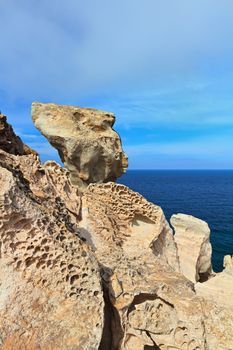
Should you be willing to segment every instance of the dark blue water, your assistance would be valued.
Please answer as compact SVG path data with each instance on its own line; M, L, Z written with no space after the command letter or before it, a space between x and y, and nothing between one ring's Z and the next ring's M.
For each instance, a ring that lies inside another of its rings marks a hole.
M204 220L208 223L211 229L211 241L213 249L213 257L212 259L213 267L216 272L222 270L223 257L227 254L233 254L233 171L165 171L143 170L134 170L128 172L117 181L124 184L143 195L146 199L162 207L168 220L169 220L172 214L177 213L183 213L192 215Z

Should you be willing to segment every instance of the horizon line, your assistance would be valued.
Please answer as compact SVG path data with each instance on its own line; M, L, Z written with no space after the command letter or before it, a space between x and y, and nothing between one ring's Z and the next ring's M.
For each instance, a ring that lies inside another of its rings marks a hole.
M126 172L131 171L163 171L233 171L233 168L225 168L217 169L219 168L213 169L204 168L196 169L170 169L162 168L158 169L152 168L142 168L144 169L138 168L135 168L131 169L127 169ZM122 175L124 175L123 173Z

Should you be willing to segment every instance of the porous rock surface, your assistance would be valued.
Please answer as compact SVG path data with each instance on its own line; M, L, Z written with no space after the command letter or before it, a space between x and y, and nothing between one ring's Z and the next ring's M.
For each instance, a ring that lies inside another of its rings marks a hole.
M190 215L182 214L177 214L172 216L171 221L171 225L173 226L175 233L175 242L177 246L181 271L188 279L194 283L204 279L205 281L211 275L212 271L211 262L212 248L209 240L210 234L210 230L208 224L202 220L201 220Z
M197 350L226 349L232 345L233 333L233 319L231 315L232 309L230 304L223 306L216 305L210 300L197 296L194 284L190 281L180 272L179 255L171 229L166 221L161 208L148 202L140 195L121 185L110 183L98 185L89 185L82 198L82 218L80 222L81 234L93 248L102 268L102 275L105 299L105 328L100 350L112 349L133 350L155 349L170 350L174 349Z
M77 194L77 189L72 187L67 176L67 172L54 162L49 162L43 166L36 155L16 155L8 153L0 148L0 246L1 250L0 261L0 327L1 331L0 350L56 350L60 349L75 350L83 350L98 349L102 335L104 302L98 263L92 251L79 237L77 219L80 209L80 200Z
M201 320L197 315L195 309L201 311L201 303L195 300L195 294L191 283L180 274L177 253L171 229L167 223L160 207L148 203L142 196L121 185L110 183L98 185L90 185L82 198L82 221L80 222L81 232L93 247L98 260L102 266L102 276L104 284L106 302L111 312L113 320L109 322L107 329L112 329L110 333L106 331L105 341L100 349L125 349L129 350L149 348L169 349L169 346L183 347L190 343L190 349L200 348L204 348L203 327Z
M112 183L89 185L83 194L71 184L67 171L52 161L41 164L36 154L21 155L8 153L3 147L0 151L0 320L1 329L0 349L7 350L181 350L230 350L233 346L233 307L231 302L215 302L223 291L216 288L209 289L208 284L218 276L214 276L206 282L194 284L182 274L179 253L172 231L168 224L160 207L148 202L139 194L132 191L125 186ZM219 275L227 273L229 286L233 279L231 257L226 257L225 262L226 269ZM190 241L190 251L196 242ZM210 298L208 290L217 297ZM201 292L200 286L206 287L205 292Z
M123 151L119 135L112 129L115 121L115 116L111 113L94 109L66 106L52 104L32 103L32 117L35 125L48 140L58 151L61 159L65 167L69 170L72 184L77 186L81 189L86 187L89 183L100 183L110 181L114 181L125 172L128 165L127 157Z

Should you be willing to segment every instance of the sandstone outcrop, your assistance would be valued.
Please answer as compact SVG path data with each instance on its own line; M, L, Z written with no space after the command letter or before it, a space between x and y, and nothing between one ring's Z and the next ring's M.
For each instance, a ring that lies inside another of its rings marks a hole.
M17 155L36 154L38 153L30 148L30 147L23 143L19 136L16 136L11 125L7 123L7 117L0 113L0 149L1 149L11 154Z
M105 298L112 315L112 320L108 322L111 333L105 336L105 342L99 350L110 349L114 350L121 349L129 350L138 349L169 349L169 347L182 347L190 343L190 349L204 348L203 326L201 318L197 316L196 311L201 312L201 303L195 297L192 284L179 273L179 267L177 253L172 232L166 221L161 208L148 202L141 196L122 185L111 183L99 185L89 185L82 199L82 221L80 222L81 232L91 244L102 267L102 275L105 293Z
M232 271L233 267L233 256L227 255L224 257L223 265L225 269Z
M115 117L112 113L101 111L95 109L56 105L57 104L50 104L32 103L32 117L35 125L48 140L58 151L61 159L65 167L69 170L72 184L77 186L81 189L86 187L89 183L98 183L114 181L125 172L128 165L127 157L123 151L119 135L112 129L115 121Z
M77 189L72 187L67 176L67 172L54 162L48 163L44 166L41 165L37 156L33 154L25 155L16 155L7 153L0 149L0 244L1 249L0 270L0 325L1 329L0 350L55 350L62 349L73 350L78 349L83 350L98 349L102 335L104 302L98 263L92 251L79 237L76 217L79 215L79 208L80 202L77 196Z
M232 345L233 333L233 320L231 314L233 309L230 303L226 306L216 305L209 299L196 293L194 284L180 273L179 260L179 251L176 246L172 232L160 207L147 202L143 197L124 186L112 183L97 185L89 185L82 198L82 219L79 223L81 234L94 249L96 256L102 267L101 272L105 295L105 331L100 350L110 349L115 350L173 349L198 350L226 349Z
M171 229L160 207L149 202L139 194L122 185L111 182L100 184L90 184L83 193L84 186L81 182L81 190L70 182L68 171L52 161L41 164L36 154L16 154L0 146L0 323L1 329L0 350L170 350L230 350L233 346L233 309L230 285L233 281L232 260L229 256L225 258L225 269L221 274L210 274L207 226L190 217L190 224L186 221L186 239L196 232L198 238L189 241L190 252L195 253L195 259L187 261L196 280L203 281L202 274L209 278L206 282L194 284L182 271L184 261ZM225 302L223 296L226 286ZM60 112L62 117L63 106Z
M210 234L210 230L208 224L201 220L190 215L181 214L177 214L172 216L171 221L171 225L173 226L175 233L175 240L177 247L180 265L181 270L185 277L194 283L200 280L204 280L208 279L212 272L211 259L212 252L212 248L209 239Z
M219 306L222 305L226 307L233 307L233 258L230 256L225 256L224 261L224 269L221 273L217 273L210 278L209 280L204 283L197 283L195 287L197 294L210 300L215 303Z

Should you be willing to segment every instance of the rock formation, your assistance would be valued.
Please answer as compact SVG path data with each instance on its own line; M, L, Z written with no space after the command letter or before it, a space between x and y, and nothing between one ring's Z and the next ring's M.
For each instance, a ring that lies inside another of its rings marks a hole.
M224 257L224 259L223 264L225 269L226 268L228 270L232 270L233 268L233 256L227 255Z
M115 180L124 173L128 165L127 158L122 149L120 137L112 128L116 119L112 113L101 111L95 109L74 107L50 104L32 103L32 117L35 125L55 148L58 150L60 157L65 167L69 170L72 184L77 186L81 189L86 187L89 183L101 183Z
M99 350L109 349L116 350L120 348L130 350L148 347L153 349L171 346L180 346L184 343L193 343L193 349L198 346L204 348L203 327L200 319L196 318L196 310L201 311L201 304L196 300L192 285L179 272L179 266L176 248L171 230L167 223L160 207L148 203L143 197L124 186L111 183L99 185L90 185L83 196L82 203L82 219L80 225L86 238L92 245L98 260L102 266L102 274L105 297L113 315L113 322L108 324L111 329L111 335L105 336L105 343ZM182 292L182 300L179 299Z
M194 283L200 280L206 280L210 276L212 271L211 262L212 248L209 239L210 235L210 231L209 227L207 223L199 219L189 215L182 214L172 215L171 223L175 231L175 240L177 247L179 257L180 265L181 270L185 277Z
M0 325L1 329L0 350L53 350L64 349L71 350L78 349L82 350L97 349L102 336L104 303L98 263L92 251L79 237L77 221L80 211L80 200L77 194L77 189L72 187L67 177L67 172L54 162L49 162L42 167L37 156L33 154L25 155L18 155L10 154L0 149L0 269Z
M217 273L212 276L209 280L204 283L197 283L195 287L197 294L210 300L215 303L219 306L222 305L226 307L233 306L233 258L229 256L225 256L224 261L224 269L221 273Z
M68 171L52 161L41 164L36 153L19 154L8 149L3 142L0 147L0 321L1 328L0 350L170 350L229 350L233 348L233 310L231 289L233 278L231 256L225 259L225 270L219 274L212 274L205 283L193 283L190 279L202 281L201 274L209 272L208 264L209 256L207 226L190 217L182 218L188 230L181 232L182 225L177 223L177 217L172 221L178 235L186 233L186 239L196 232L196 240L189 240L189 251L195 253L195 259L191 260L187 254L182 256L178 240L173 233L160 207L148 202L139 194L122 185L112 183L90 184L83 193L85 184L81 181L81 191L70 182ZM195 279L183 274L185 257ZM67 109L61 106L60 118L67 116ZM206 250L208 259L203 259ZM65 143L70 139L68 134Z
M14 132L12 127L7 122L6 116L0 113L0 149L1 149L11 154L18 155L24 155L32 153L33 154L37 154L37 153L25 144L22 141Z

